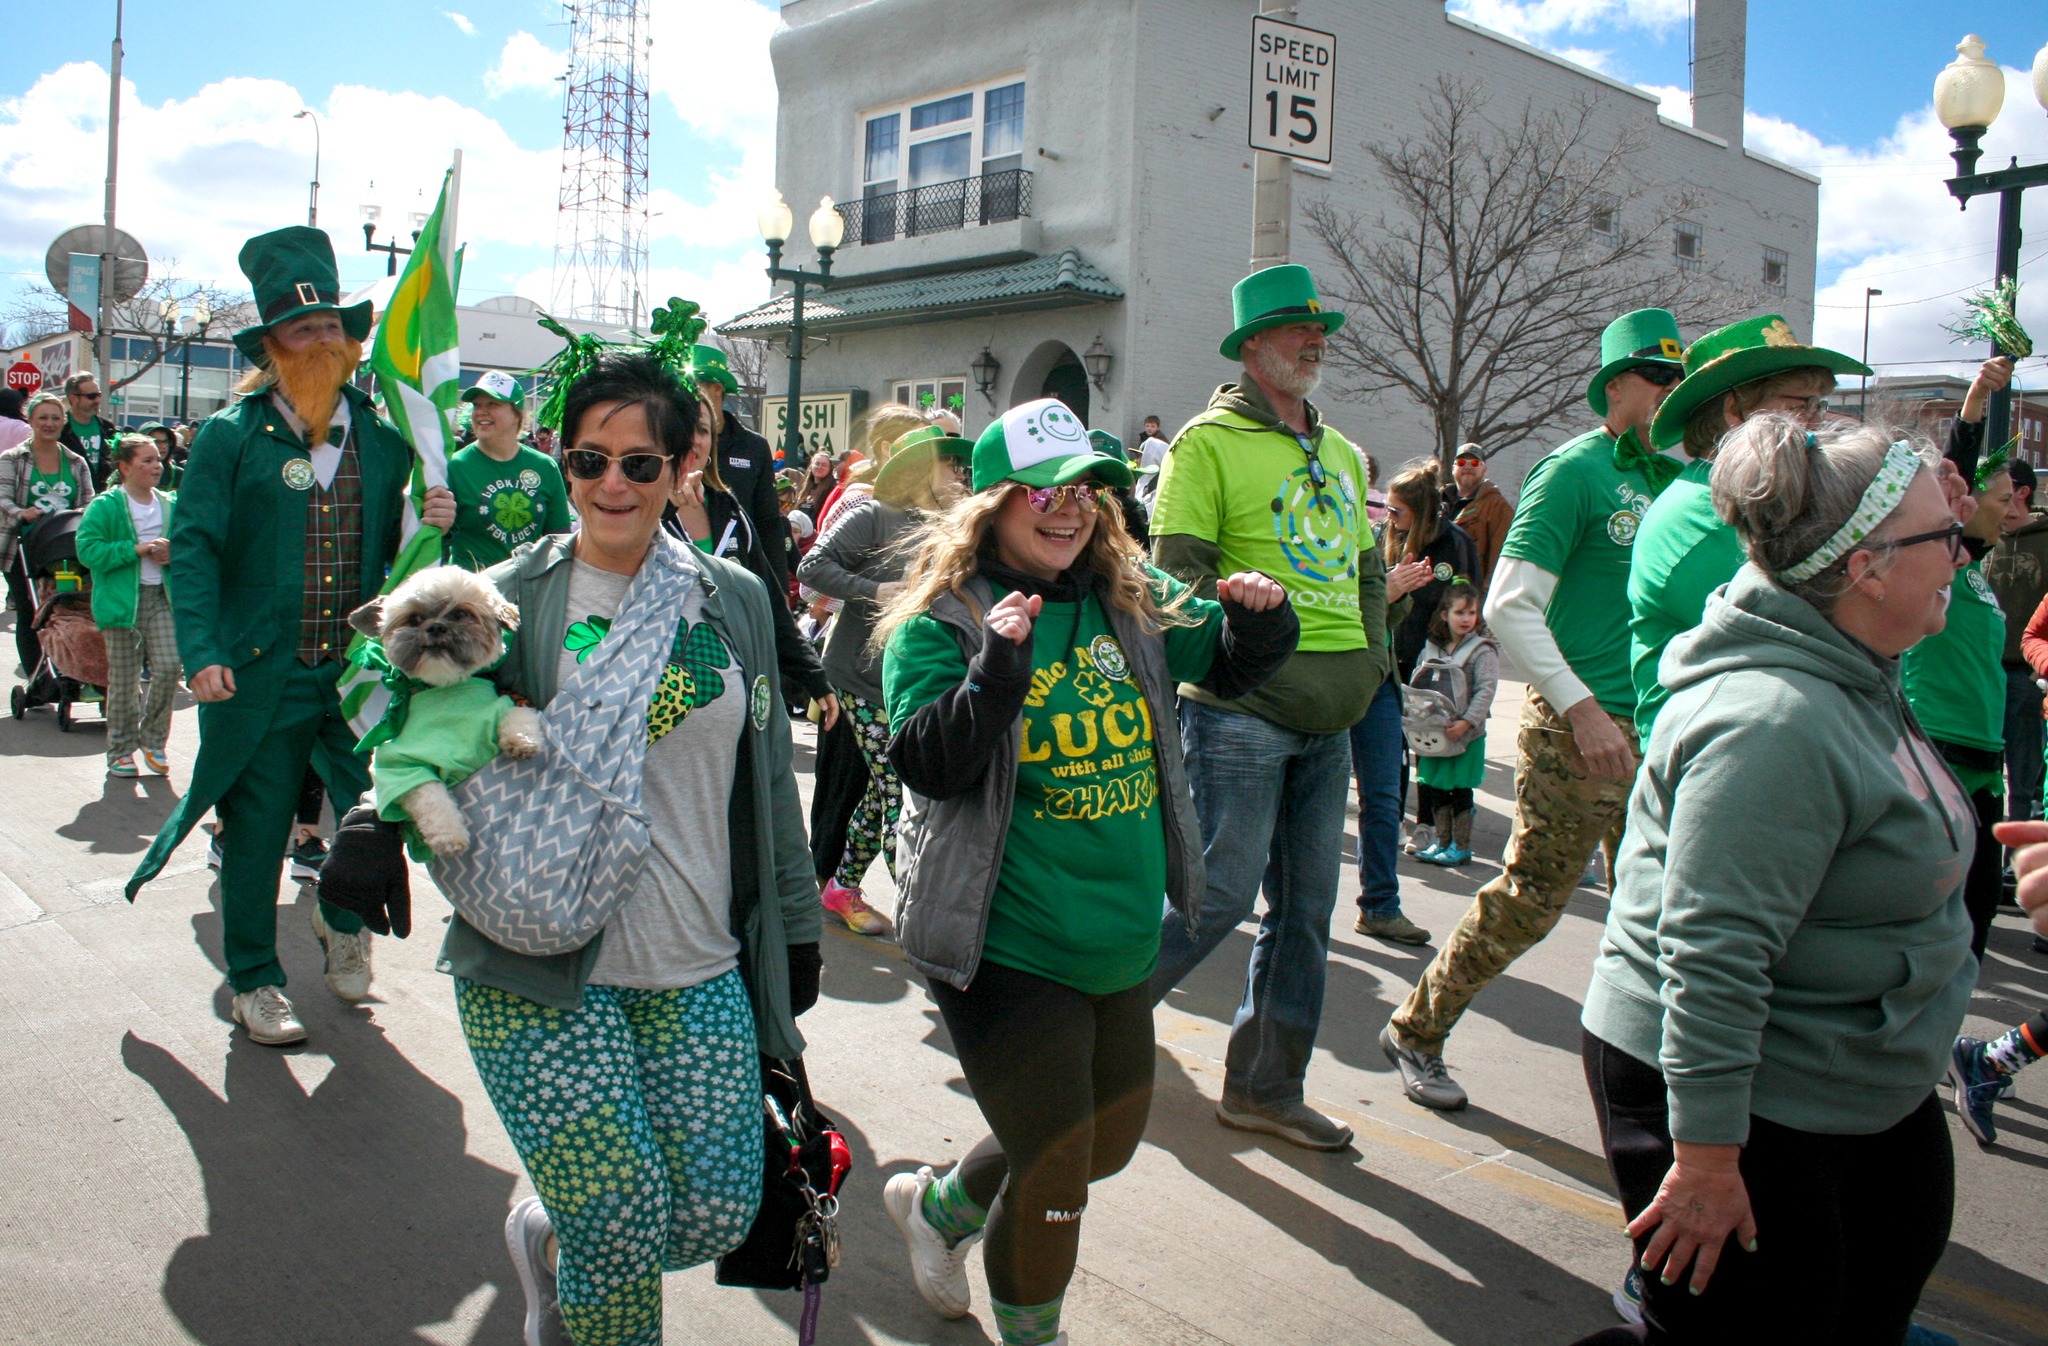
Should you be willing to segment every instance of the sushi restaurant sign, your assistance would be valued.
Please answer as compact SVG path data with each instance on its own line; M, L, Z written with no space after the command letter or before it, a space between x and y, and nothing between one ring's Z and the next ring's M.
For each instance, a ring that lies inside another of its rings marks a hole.
M799 411L797 426L806 453L838 456L850 446L850 430L853 419L865 408L867 398L863 390L803 394ZM763 434L775 449L782 449L788 442L788 398L784 397L766 397L762 401Z

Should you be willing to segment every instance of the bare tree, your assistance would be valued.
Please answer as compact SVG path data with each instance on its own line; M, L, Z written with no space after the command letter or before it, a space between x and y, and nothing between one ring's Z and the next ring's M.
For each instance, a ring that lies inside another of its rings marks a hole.
M1332 338L1328 357L1344 391L1358 396L1398 390L1430 413L1437 454L1447 473L1459 443L1477 441L1491 455L1537 435L1579 401L1596 366L1600 331L1616 315L1639 307L1667 307L1693 323L1725 322L1759 298L1698 261L1674 256L1674 229L1706 203L1696 188L1652 188L1636 170L1648 140L1639 127L1612 133L1595 96L1549 107L1526 103L1511 120L1494 121L1478 86L1443 75L1425 100L1420 135L1366 148L1393 202L1372 222L1322 199L1304 206L1308 227L1337 263L1325 292L1352 320Z
M741 395L758 398L766 389L766 375L770 343L764 340L726 336L722 340L730 369L739 384Z
M222 288L207 282L182 279L169 269L165 274L152 276L134 296L113 306L111 334L143 339L150 343L138 359L131 348L132 373L112 383L111 392L133 383L178 349L182 336L164 334L163 304L177 302L188 315L202 302L216 315L215 330L246 326L234 311L250 303L248 292ZM17 293L0 311L0 326L6 346L24 346L69 330L71 308L65 297L47 286L33 285Z

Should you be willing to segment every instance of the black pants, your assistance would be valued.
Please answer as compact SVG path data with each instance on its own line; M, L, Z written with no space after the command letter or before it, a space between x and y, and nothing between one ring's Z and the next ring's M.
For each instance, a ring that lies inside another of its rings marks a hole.
M961 1182L974 1201L989 1212L983 1260L993 1298L1010 1305L1042 1305L1063 1294L1074 1270L1088 1184L1120 1171L1133 1155L1145 1128L1153 1088L1154 1036L1149 979L1110 995L1089 995L1030 973L983 961L967 992L933 979L930 985L969 1087L992 1131L960 1163Z
M36 607L33 588L27 577L25 551L18 542L15 558L5 567L5 579L8 596L15 609L14 634L18 657L25 681L33 681L41 655L40 641L33 629Z
M1441 789L1417 781L1417 822L1435 826L1437 809L1448 809L1455 814L1472 812L1474 807L1474 792L1472 788Z
M850 821L867 787L868 772L848 710L844 706L833 730L819 730L814 766L814 789L810 817L810 831L814 873L822 878L830 877L839 866L844 850Z
M1965 904L1972 923L1972 951L1981 961L1987 945L1988 935L2001 895L2002 847L1992 833L1993 824L2003 820L2004 806L2002 797L1980 789L1970 796L1978 822L1974 850L1964 887Z
M299 802L295 814L295 821L299 824L317 828L320 823L325 790L318 772L309 765L302 782ZM350 801L340 806L340 811L344 811L354 803Z
M1692 1297L1685 1277L1669 1288L1645 1273L1644 1324L1641 1329L1613 1329L1582 1339L1580 1346L1635 1341L1659 1344L1783 1341L1809 1346L1871 1346L1899 1342L1948 1238L1954 1201L1953 1160L1945 1117L1932 1091L1916 1110L1884 1132L1859 1136L1805 1133L1754 1116L1739 1166L1756 1221L1758 1252L1750 1254L1731 1238L1704 1294ZM1652 1202L1673 1161L1665 1083L1659 1071L1589 1034L1581 1035L1584 1064L1604 1145L1625 1213L1631 1221ZM1648 1245L1648 1235L1634 1243L1637 1260Z

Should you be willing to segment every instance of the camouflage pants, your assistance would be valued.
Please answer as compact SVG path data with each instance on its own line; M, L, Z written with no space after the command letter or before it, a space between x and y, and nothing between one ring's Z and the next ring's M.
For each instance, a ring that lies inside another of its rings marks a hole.
M1396 1037L1409 1048L1437 1053L1473 998L1515 959L1541 940L1556 925L1594 850L1605 844L1610 861L1621 834L1633 778L1619 780L1590 776L1568 721L1532 690L1527 697L1519 731L1515 813L1500 875L1485 885L1391 1021ZM1628 717L1612 717L1635 751L1637 733Z

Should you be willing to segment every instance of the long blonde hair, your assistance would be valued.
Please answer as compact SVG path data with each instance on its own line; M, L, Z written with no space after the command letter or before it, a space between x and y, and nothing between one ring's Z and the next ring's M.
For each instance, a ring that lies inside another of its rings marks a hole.
M902 545L911 553L901 593L881 611L870 646L880 652L898 627L913 617L928 611L936 597L949 592L965 603L978 621L985 615L967 591L966 583L978 573L982 557L989 551L995 517L1021 485L1009 482L968 496L941 513L930 516ZM1192 589L1184 589L1163 604L1141 549L1126 530L1115 495L1105 492L1098 506L1097 522L1084 556L1099 582L1098 593L1106 604L1137 619L1142 630L1153 634L1168 627L1199 625L1202 619L1187 610Z

